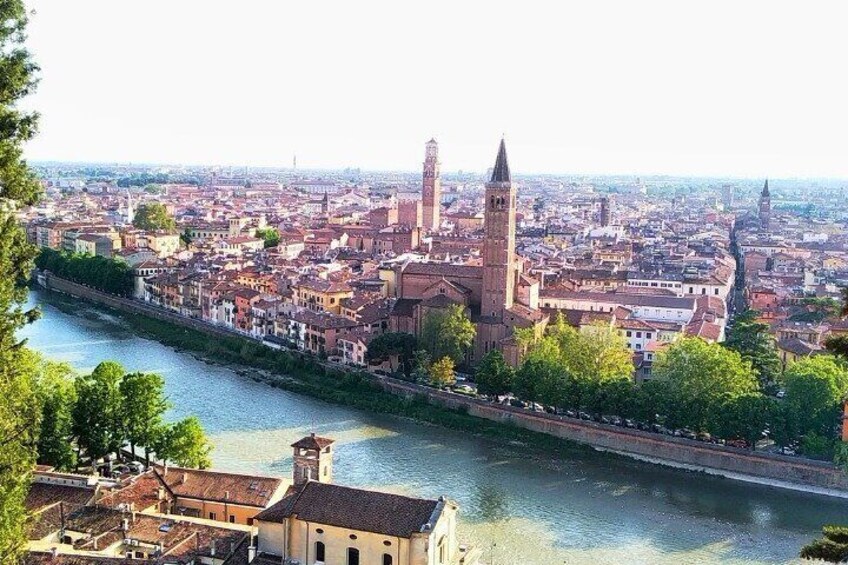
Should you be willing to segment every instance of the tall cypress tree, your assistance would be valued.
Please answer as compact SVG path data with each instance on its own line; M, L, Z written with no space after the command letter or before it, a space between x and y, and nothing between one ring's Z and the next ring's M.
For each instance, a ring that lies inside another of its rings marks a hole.
M18 106L18 102L35 88L37 67L23 45L27 14L22 0L0 0L0 563L13 563L18 561L24 549L26 516L24 502L35 458L39 418L39 405L33 384L36 364L33 356L16 337L16 330L36 317L36 312L23 309L26 296L25 282L31 271L35 250L27 243L25 233L14 217L14 210L33 203L39 198L39 184L23 158L23 144L35 135L37 115L23 111Z

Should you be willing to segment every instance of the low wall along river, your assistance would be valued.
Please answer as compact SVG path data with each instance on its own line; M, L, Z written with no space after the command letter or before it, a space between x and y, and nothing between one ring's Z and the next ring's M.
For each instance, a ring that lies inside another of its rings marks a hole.
M831 463L775 454L751 451L596 423L531 412L511 407L497 405L389 378L374 376L384 389L394 394L410 396L425 395L431 403L450 408L462 408L474 416L543 433L651 462L708 472L736 479L848 498L848 475ZM140 314L190 328L213 335L235 335L232 331L178 315L138 301L114 296L62 279L45 274L39 277L39 282L47 288L98 303L121 311Z

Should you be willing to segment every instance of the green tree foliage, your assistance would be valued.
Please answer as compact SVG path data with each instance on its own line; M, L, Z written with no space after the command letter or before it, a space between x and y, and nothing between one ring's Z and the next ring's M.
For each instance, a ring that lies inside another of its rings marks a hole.
M148 231L164 230L172 232L176 229L176 224L174 219L168 213L165 205L157 202L148 202L150 203L141 204L135 214L133 225L140 229Z
M38 69L24 45L27 10L22 0L2 0L0 4L0 563L15 563L23 552L26 540L24 529L25 516L24 501L30 480L30 472L35 461L40 412L34 382L37 365L36 359L15 336L16 330L37 317L37 312L23 309L26 296L25 282L29 277L36 250L26 242L26 234L15 217L15 209L37 202L41 186L23 158L23 146L35 135L37 128L37 115L19 108L18 101L34 90Z
M73 380L74 373L69 364L43 361L38 381L38 389L42 411L42 417L38 443L38 462L53 466L60 470L66 471L75 470L77 463L77 457L71 442L73 435L73 411L76 401L76 391Z
M507 364L500 350L495 349L489 352L481 361L477 367L475 374L475 381L477 385L478 393L489 396L500 396L506 394L512 390L515 373L512 367Z
M750 392L741 394L727 399L713 415L713 420L709 428L712 433L720 437L744 439L752 449L762 437L762 433L771 423L778 408L777 401L772 397L766 396L758 392Z
M823 529L823 538L817 539L803 547L800 553L800 557L804 559L819 560L834 563L843 563L848 561L848 527L840 526L825 526Z
M269 227L262 229L256 229L256 237L260 238L264 240L264 248L269 248L278 246L280 242L280 236L278 230Z
M412 370L410 376L411 380L419 384L425 384L429 382L430 378L430 369L432 364L432 360L430 354L423 350L416 350L413 357L412 366Z
M662 382L664 411L669 420L668 424L677 427L688 427L699 431L708 429L711 416L719 411L724 403L744 394L757 392L758 384L750 362L744 361L738 353L714 343L709 343L699 338L683 338L674 343L659 355L653 366L654 381Z
M733 328L730 332L724 344L727 348L739 353L743 360L749 361L756 372L761 388L765 391L768 386L776 381L781 371L781 364L767 324L757 321L758 312L750 309L743 312L736 317Z
M164 194L165 190L164 187L158 184L151 183L144 186L143 189L146 193L156 195Z
M822 298L816 297L811 298L806 298L801 301L800 307L793 312L788 319L792 321L818 323L827 318L835 316L840 312L841 304L837 301L831 298L826 297Z
M787 368L784 375L786 395L784 400L790 424L794 433L801 436L813 433L826 438L833 438L835 428L839 421L842 400L848 392L848 370L843 363L831 356L821 355L798 360Z
M124 376L119 385L122 405L122 419L124 426L124 434L131 447L131 451L134 458L136 446L152 446L161 432L164 414L169 406L164 394L164 379L159 375L152 373L134 372Z
M209 457L212 447L207 438L200 422L194 415L165 427L157 446L157 456L162 459L168 460L179 466L205 469L211 467L211 461Z
M39 269L46 270L59 277L92 287L101 291L121 296L130 296L133 288L132 268L121 259L108 259L103 257L61 252L47 248L43 248L36 259L36 265Z
M432 364L430 368L430 385L441 388L455 384L454 362L452 358L448 356L444 356Z
M370 363L379 363L387 360L391 361L396 355L398 359L404 375L409 376L412 370L412 365L414 356L417 346L417 340L413 335L405 332L388 332L375 337L368 345L366 356L366 361ZM392 371L397 370L397 367L392 367Z
M450 357L456 364L461 364L465 356L466 351L472 346L476 331L475 327L468 316L464 307L460 305L452 305L445 309L435 309L427 312L424 321L421 339L422 346L428 351L433 358L441 359L446 356Z
M825 342L825 347L829 352L846 360L848 360L848 336L844 335L839 335L828 338Z
M90 375L78 378L75 382L77 398L73 411L73 430L79 445L91 459L92 463L110 453L119 451L124 442L124 425L122 419L122 399L120 384L125 372L123 367L116 362L106 361L98 365Z
M566 324L560 315L548 330L547 334L539 339L524 336L528 349L523 363L515 377L515 392L520 398L553 406L599 410L612 404L621 404L620 395L626 386L614 383L630 382L633 369L631 355L624 342L614 329L602 326L592 327L579 331ZM599 390L608 386L611 390Z

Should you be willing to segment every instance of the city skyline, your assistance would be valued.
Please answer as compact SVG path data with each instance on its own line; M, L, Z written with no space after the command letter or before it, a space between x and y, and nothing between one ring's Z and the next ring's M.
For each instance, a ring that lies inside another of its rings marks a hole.
M846 178L848 143L841 134L848 126L841 102L848 93L836 70L846 41L837 26L844 8L833 2L799 14L774 3L719 4L701 12L666 2L526 9L509 8L481 12L472 6L419 10L402 21L390 4L324 7L257 4L239 13L204 5L202 23L196 2L131 12L97 0L66 6L35 0L28 44L42 69L39 90L24 104L41 112L41 133L26 149L32 161L184 163L287 167L296 152L301 169L416 170L422 143L433 136L440 142L443 171L485 171L492 139L507 135L517 174L568 174ZM491 29L508 30L506 41L491 41Z

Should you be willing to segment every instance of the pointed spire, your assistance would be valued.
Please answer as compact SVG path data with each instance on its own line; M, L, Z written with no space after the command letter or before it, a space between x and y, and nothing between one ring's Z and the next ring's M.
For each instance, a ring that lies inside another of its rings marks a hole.
M511 182L511 177L507 157L504 138L502 138L495 164L490 181L493 183L507 183Z
M768 178L766 178L765 181L761 196L767 197L770 196L768 182Z

